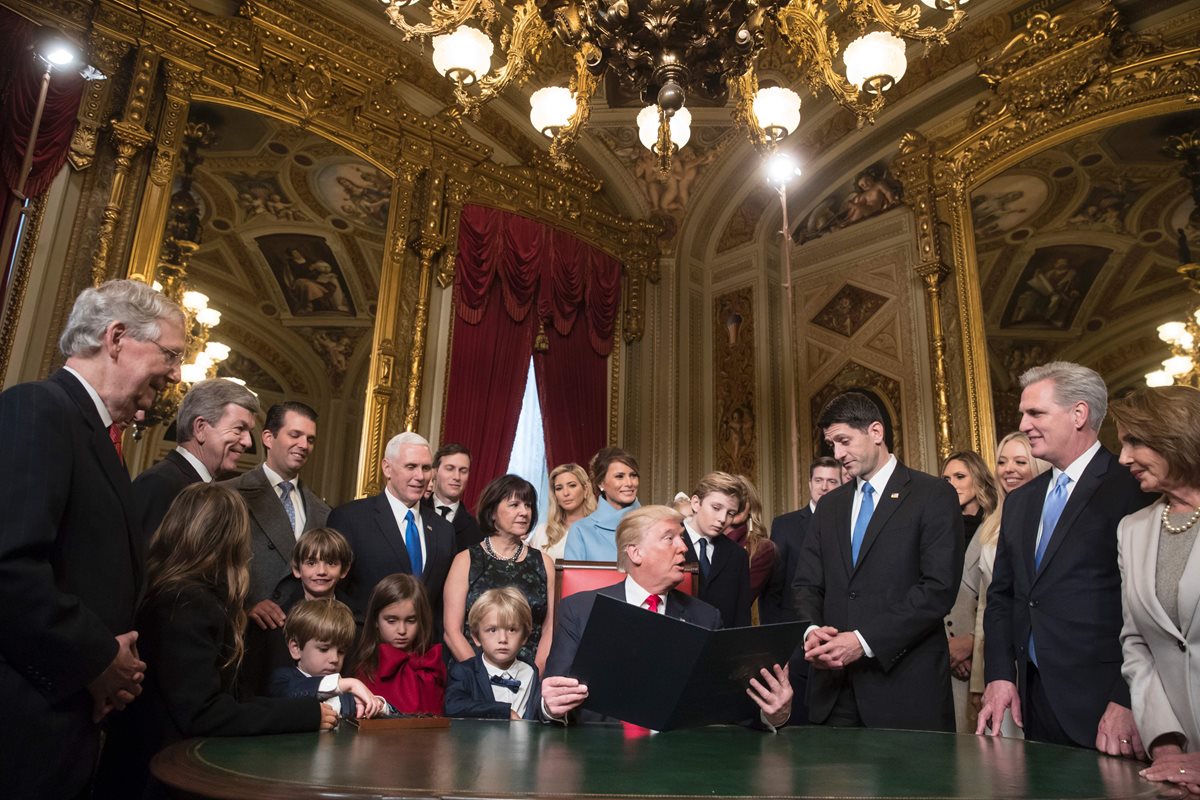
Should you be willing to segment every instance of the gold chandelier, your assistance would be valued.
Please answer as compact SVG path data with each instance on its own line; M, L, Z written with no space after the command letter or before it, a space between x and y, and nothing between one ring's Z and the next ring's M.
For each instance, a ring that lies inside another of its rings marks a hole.
M686 100L692 93L716 101L734 98L734 117L760 151L769 150L799 126L800 96L789 87L759 87L755 64L772 25L812 90L824 85L839 103L856 114L860 125L872 121L884 103L884 93L901 79L906 69L905 39L941 42L962 23L965 0L920 0L944 17L939 25L921 26L921 5L890 5L881 0L529 0L511 3L511 20L497 39L505 62L492 71L493 37L488 34L501 20L497 0L432 0L427 5L429 23L410 22L404 11L422 0L381 0L391 22L407 39L432 37L434 68L453 82L458 114L476 118L480 107L511 85L524 83L545 46L553 39L574 52L575 71L568 87L543 87L531 96L531 123L552 140L551 155L562 164L589 116L591 96L608 69L648 104L638 116L639 139L659 156L659 170L668 172L672 153L686 144L690 135ZM840 49L826 6L834 6L863 34L841 50L845 77L834 66Z

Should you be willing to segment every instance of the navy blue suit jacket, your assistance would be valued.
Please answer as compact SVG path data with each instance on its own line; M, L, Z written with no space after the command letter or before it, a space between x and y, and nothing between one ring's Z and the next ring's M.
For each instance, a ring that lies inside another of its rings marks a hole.
M1031 631L1035 639L1039 674L1057 719L1066 734L1079 746L1092 747L1098 723L1109 702L1130 707L1130 689L1121 675L1122 655L1120 636L1122 625L1121 577L1118 565L1116 528L1122 518L1148 505L1155 498L1141 491L1137 482L1107 449L1101 448L1083 471L1064 508L1038 569L1033 566L1037 534L1052 471L1047 471L1009 494L1004 506L993 578L985 612L985 677L988 682L999 679L1018 683L1023 704L1028 702L1025 675L1028 662L1027 647Z
M510 719L512 705L495 700L488 673L481 653L470 659L449 664L445 694L445 713L447 717ZM533 683L523 718L530 720L538 719L541 702L540 679L537 668L533 666Z
M131 485L136 518L148 543L175 498L188 486L203 480L192 465L177 450L172 450L161 460L137 476Z
M750 591L750 567L748 554L740 545L722 534L711 539L710 568L707 575L701 574L698 597L718 610L725 627L745 627L751 625L751 607L753 600ZM689 535L684 534L684 540L687 546L687 562L698 563L698 556Z
M298 667L284 667L276 669L271 673L267 688L267 696L283 698L319 698L319 685L325 676L305 676ZM350 693L338 693L341 717L352 719L356 718L356 709L355 698Z

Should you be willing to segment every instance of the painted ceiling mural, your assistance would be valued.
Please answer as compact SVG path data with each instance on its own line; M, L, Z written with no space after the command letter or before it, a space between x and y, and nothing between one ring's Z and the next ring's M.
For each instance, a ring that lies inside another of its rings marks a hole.
M241 109L195 102L188 121L207 123L214 131L213 144L200 152L203 160L196 172L195 191L201 202L203 228L200 248L192 258L188 279L226 314L214 337L232 345L238 357L223 365L222 371L243 376L253 388L281 394L309 392L326 383L334 396L342 395L347 376L363 364L368 348L390 199L390 178L333 143L286 124Z
M1200 230L1188 220L1193 207L1188 182L1182 175L1183 161L1171 158L1164 150L1168 136L1200 130L1200 112L1192 111L1131 122L1075 139L1031 157L977 188L970 196L985 312L999 430L1008 431L1016 422L1019 374L1029 366L1056 358L1080 361L1101 371L1115 394L1136 386L1170 354L1156 336L1156 325L1187 315L1200 299L1189 293L1178 272L1181 232L1195 247L1200 244Z

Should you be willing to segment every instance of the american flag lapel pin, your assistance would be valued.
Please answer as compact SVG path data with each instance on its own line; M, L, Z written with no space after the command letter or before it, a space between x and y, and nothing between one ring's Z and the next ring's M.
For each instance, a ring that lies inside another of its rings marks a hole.
M899 499L900 495L900 493L898 492L894 492L890 494L890 499Z

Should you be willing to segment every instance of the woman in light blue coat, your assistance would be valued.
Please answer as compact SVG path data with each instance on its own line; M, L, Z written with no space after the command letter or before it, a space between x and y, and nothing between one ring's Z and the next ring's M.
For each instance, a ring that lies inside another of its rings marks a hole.
M617 525L626 513L639 507L637 496L639 485L639 474L636 458L621 448L602 448L593 458L590 464L592 484L598 488L600 501L595 512L573 524L568 533L564 557L568 560L581 560L615 562L617 558L615 532Z

